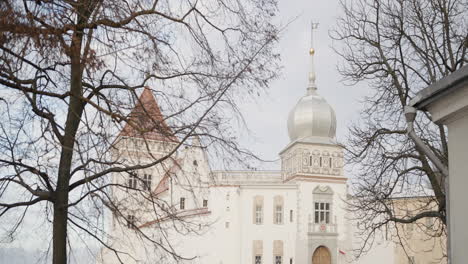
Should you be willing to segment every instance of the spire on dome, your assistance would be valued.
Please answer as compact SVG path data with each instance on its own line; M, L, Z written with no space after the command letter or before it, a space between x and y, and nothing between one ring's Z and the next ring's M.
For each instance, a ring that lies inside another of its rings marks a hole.
M311 47L309 51L310 59L309 80L308 86L307 89L307 94L310 94L317 89L316 82L315 84L316 76L314 64L314 58L315 50L313 46L313 31L318 28L319 23L317 23L311 22L311 43L310 45Z
M153 140L174 142L178 141L170 128L166 123L160 109L150 88L145 87L135 106L128 117L127 123L126 123L119 136L142 138Z

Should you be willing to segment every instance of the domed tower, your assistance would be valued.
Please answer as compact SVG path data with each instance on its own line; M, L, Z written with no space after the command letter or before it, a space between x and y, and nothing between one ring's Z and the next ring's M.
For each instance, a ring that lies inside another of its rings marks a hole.
M338 144L335 139L336 129L336 117L333 109L322 96L317 93L316 76L314 66L314 57L315 51L312 47L309 52L310 58L310 66L307 89L290 112L287 123L290 142L280 153L282 165L282 176L285 183L296 184L297 188L296 197L297 202L296 209L297 228L296 239L296 263L316 263L317 259L325 258L327 262L333 264L344 263L338 250L344 246L346 227L344 206L343 201L346 197L346 178L343 174L343 147ZM312 31L317 28L317 24L312 23Z
M343 148L337 144L335 137L336 131L336 117L333 109L322 96L318 94L315 81L316 77L314 66L314 57L315 51L312 47L309 52L310 58L310 68L306 93L297 103L290 112L287 123L290 142L280 153L282 161L283 180L288 181L296 179L315 177L331 177L342 176Z

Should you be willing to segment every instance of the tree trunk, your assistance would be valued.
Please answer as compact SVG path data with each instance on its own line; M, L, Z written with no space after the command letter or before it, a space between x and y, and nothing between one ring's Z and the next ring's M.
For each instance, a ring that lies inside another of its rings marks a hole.
M70 101L64 135L58 175L57 186L55 193L54 200L53 238L53 264L65 264L67 257L66 246L67 234L68 207L70 174L73 155L73 151L75 140L75 136L77 132L83 110L83 104L77 96L81 96L81 66L72 64L72 71L71 94Z
M67 242L68 204L69 198L69 192L70 174L72 163L75 138L84 108L84 104L81 99L83 94L82 87L82 77L83 67L81 64L81 48L83 36L83 31L76 31L73 35L70 47L71 70L70 89L70 97L64 134L62 140L62 147L58 175L57 186L54 198L53 240L53 264L63 264L67 263L67 250L66 246Z
M56 193L56 197L54 205L53 231L53 264L63 264L67 263L67 252L66 248L67 236L67 232L68 198L68 190L60 191L57 189Z

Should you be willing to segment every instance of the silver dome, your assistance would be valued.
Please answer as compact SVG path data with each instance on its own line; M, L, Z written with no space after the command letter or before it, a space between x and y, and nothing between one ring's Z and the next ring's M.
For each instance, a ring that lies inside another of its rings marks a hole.
M310 89L307 94L301 98L289 114L288 121L288 132L291 142L298 140L319 143L333 143L335 138L336 130L336 117L333 108L328 104L324 98L317 94L316 89Z

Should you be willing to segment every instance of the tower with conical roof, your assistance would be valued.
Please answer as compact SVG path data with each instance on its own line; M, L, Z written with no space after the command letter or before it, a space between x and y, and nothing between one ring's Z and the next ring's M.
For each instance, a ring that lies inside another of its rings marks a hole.
M125 137L138 138L156 141L171 142L177 142L177 139L170 128L166 123L159 106L153 94L149 88L145 87L138 100L135 106L128 117L128 121L120 133L119 137Z

